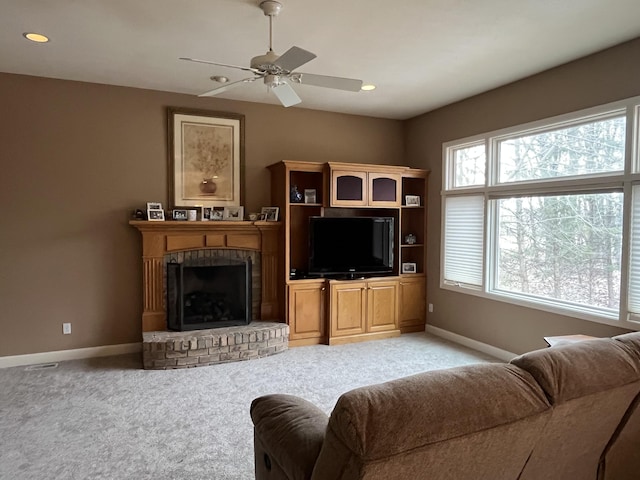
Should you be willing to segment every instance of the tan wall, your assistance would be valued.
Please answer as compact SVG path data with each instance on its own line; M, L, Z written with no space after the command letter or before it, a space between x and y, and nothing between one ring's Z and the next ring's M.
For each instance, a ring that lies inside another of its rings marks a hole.
M517 353L545 346L542 336L581 333L600 336L617 334L623 331L612 327L444 290L439 288L440 265L441 211L440 193L442 182L442 143L448 141L569 112L633 96L640 95L640 38L616 47L512 84L434 111L406 122L405 127L407 162L413 166L431 169L428 215L429 240L428 247L428 301L434 304L434 313L428 315L428 324Z
M292 108L230 101L143 90L5 74L0 74L0 133L0 199L5 212L0 216L0 356L137 342L141 340L141 243L139 233L127 224L130 210L151 201L167 202L166 106L187 107L245 114L246 150L246 178L245 205L247 213L269 204L269 174L264 166L283 159L399 164L404 160L402 122ZM62 335L62 322L72 322L72 335Z

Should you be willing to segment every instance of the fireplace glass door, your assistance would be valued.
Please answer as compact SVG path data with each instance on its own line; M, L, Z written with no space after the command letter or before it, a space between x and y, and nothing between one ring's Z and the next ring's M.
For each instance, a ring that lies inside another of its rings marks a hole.
M223 264L207 265L189 265L182 263L167 263L167 322L169 330L179 331L204 329L243 325L250 323L251 317L251 259L244 261L227 261Z

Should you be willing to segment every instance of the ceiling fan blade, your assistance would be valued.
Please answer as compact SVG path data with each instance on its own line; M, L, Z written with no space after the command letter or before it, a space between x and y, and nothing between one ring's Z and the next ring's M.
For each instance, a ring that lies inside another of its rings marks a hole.
M290 85L286 83L282 83L272 88L272 90L276 96L280 101L284 107L287 107L301 103L301 99L299 97Z
M313 74L310 74L297 72L290 77L296 82L305 85L309 85L355 92L360 91L362 86L362 80Z
M278 66L287 71L290 72L304 64L316 58L316 55L299 47L293 46L283 54L273 63Z
M260 70L253 68L249 67L245 67L227 64L210 61L204 60L185 57L181 57L178 59L194 62L213 65L226 67L238 69L252 72L257 74L262 73Z
M217 95L235 87L243 83L250 83L261 77L252 77L248 78L234 82L225 84L221 86L206 92L197 96L201 97L208 97Z

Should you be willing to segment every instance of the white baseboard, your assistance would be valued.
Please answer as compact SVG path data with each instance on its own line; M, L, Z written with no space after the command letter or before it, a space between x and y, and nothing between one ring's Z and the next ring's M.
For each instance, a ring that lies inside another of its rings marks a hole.
M508 362L518 355L509 351L503 350L488 344L474 340L470 338L433 326L427 325L426 328L426 332L479 351L497 358L503 361Z
M0 368L56 362L70 360L109 356L140 352L142 348L142 343L132 343L128 344L110 345L85 348L20 355L0 357Z

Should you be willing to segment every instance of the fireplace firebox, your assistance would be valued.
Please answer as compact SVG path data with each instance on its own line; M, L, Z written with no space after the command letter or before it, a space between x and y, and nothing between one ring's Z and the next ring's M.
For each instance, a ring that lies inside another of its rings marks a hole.
M167 263L167 326L169 330L178 331L195 330L244 325L251 323L252 311L251 257L243 260L222 259L207 265L191 265L184 263Z

